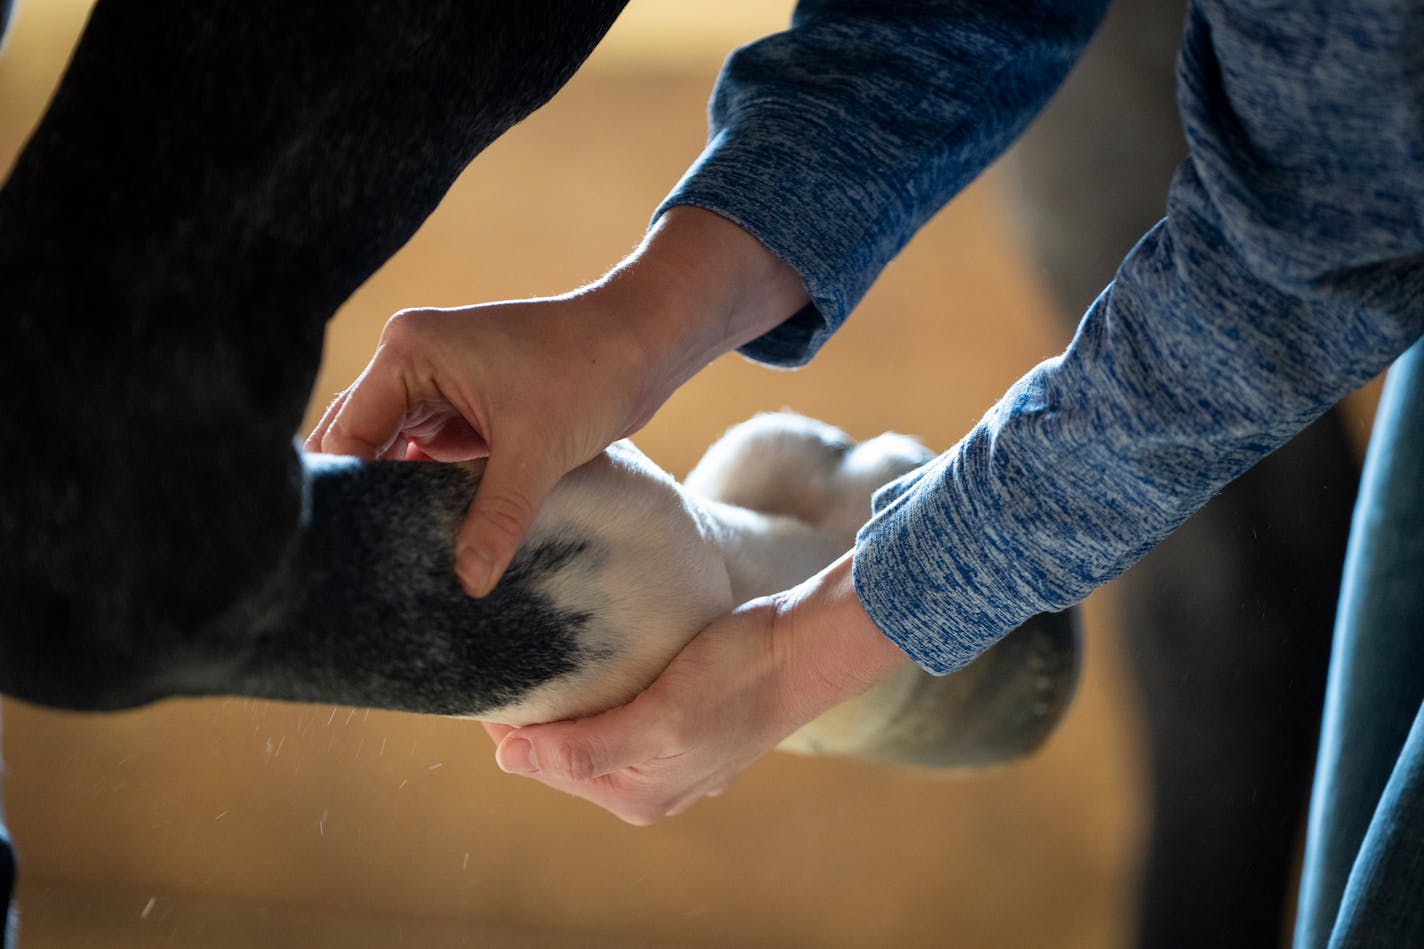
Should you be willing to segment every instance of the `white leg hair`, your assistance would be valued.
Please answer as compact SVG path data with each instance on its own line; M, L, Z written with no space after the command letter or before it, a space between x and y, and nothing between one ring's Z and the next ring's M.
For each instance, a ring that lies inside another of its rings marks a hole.
M680 486L626 441L566 477L548 500L529 537L532 544L597 538L596 552L540 579L540 590L562 607L590 615L581 643L599 657L573 674L532 690L516 704L480 717L516 724L583 716L628 700L648 685L695 632L738 603L795 586L852 547L856 531L870 516L871 496L880 486L933 458L915 439L889 433L858 444L836 428L790 413L764 414L733 428L714 444ZM914 667L816 720L783 743L783 748L804 753L848 754L939 766L977 766L1018 757L1040 744L1067 705L1076 676L1076 639L1064 619L1043 630L1025 627L960 674L939 679Z

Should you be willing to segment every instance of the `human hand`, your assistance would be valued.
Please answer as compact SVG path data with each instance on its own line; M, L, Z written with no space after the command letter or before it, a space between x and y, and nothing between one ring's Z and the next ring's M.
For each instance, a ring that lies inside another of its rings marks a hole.
M395 315L386 326L373 359L353 385L337 397L307 441L307 449L372 458L453 461L490 457L469 514L456 541L457 571L467 591L477 596L488 592L509 561L546 494L561 476L641 425L646 396L626 380L644 378L636 352L609 344L621 341L615 308L593 291L565 298L504 303L447 310L409 310Z
M501 577L549 490L560 477L643 425L674 389L712 359L770 329L806 302L800 277L739 227L701 208L676 207L664 214L635 253L597 283L562 297L450 309L406 310L386 324L374 357L358 379L333 401L305 444L308 450L375 458L450 461L490 458L456 543L456 570L467 593L485 595Z
M496 756L500 767L597 804L630 824L647 825L682 812L703 797L719 794L749 765L817 715L893 676L911 661L878 630L861 609L850 579L850 554L792 591L751 602L705 628L677 655L658 679L629 704L586 719L514 728L490 724L484 726L498 745Z

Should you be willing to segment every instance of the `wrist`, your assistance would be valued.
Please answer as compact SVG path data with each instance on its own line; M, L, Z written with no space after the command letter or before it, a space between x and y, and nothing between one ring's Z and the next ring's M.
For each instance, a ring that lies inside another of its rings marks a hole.
M777 614L773 635L783 687L779 690L797 706L787 712L802 723L877 686L914 664L874 623L861 605L852 580L853 553L847 553L820 573L783 595Z
M588 290L603 297L616 312L627 350L636 354L647 389L641 401L648 417L674 390L715 358L753 340L781 323L810 302L799 274L746 231L711 211L689 206L675 206L662 214L640 245L626 260Z

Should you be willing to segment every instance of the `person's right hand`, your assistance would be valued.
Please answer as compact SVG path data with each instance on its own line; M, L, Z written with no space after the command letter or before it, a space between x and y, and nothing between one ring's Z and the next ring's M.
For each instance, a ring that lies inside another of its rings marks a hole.
M305 444L308 450L377 458L453 461L489 456L486 470L456 544L456 570L467 593L485 595L501 577L549 490L566 473L642 426L674 389L714 357L758 336L804 305L806 296L798 274L740 228L707 211L679 206L666 212L635 253L598 283L562 297L441 310L406 310L390 318L373 358L360 377L334 400Z
M307 449L372 458L449 461L489 457L482 481L456 545L457 572L469 594L484 595L503 571L547 492L564 473L594 457L613 441L632 432L646 420L645 370L614 325L619 316L592 290L569 298L503 303L447 310L409 310L396 314L386 325L374 357L356 382L337 397L307 441Z

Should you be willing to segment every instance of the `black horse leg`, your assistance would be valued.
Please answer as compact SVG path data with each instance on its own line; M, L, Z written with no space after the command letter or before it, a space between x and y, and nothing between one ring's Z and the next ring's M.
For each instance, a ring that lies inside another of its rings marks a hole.
M0 473L0 690L32 701L78 708L118 708L177 693L221 689L223 671L251 660L253 610L269 608L274 579L300 545L306 477L292 443L317 365L324 323L341 303L416 230L468 162L487 144L550 97L587 56L624 4L619 0L567 4L551 0L303 0L99 0L51 105L0 194L0 440L8 455Z
M0 949L10 949L14 945L16 920L14 916L14 892L16 880L16 860L5 823L3 801L3 787L0 787ZM0 48L3 46L13 8L11 0L0 0ZM0 780L3 780L3 751L0 751Z

